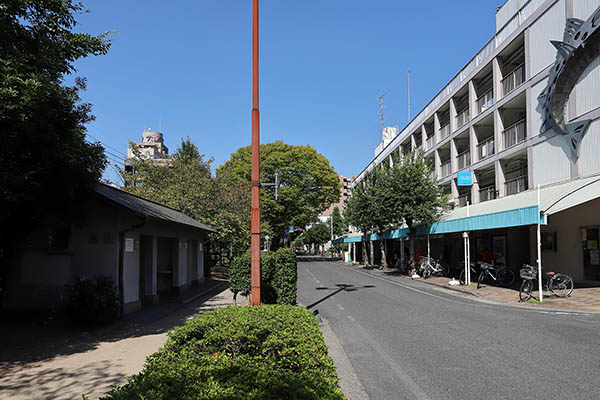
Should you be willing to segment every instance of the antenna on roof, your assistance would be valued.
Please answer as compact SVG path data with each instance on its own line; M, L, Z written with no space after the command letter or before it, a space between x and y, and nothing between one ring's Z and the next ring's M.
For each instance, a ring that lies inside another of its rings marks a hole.
M408 68L408 119L407 123L410 122L411 118L411 105L410 86L410 68Z
M380 107L378 113L379 115L378 122L379 120L381 127L382 132L383 130L385 118L385 112L384 97L390 92L389 90L377 98L379 102Z

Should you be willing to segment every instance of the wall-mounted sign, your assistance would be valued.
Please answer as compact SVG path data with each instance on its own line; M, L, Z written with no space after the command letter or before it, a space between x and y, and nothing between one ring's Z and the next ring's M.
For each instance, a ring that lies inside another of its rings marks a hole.
M133 252L134 250L134 239L132 238L125 238L125 252Z
M472 186L473 184L473 173L471 172L458 172L457 175L457 185L460 186Z

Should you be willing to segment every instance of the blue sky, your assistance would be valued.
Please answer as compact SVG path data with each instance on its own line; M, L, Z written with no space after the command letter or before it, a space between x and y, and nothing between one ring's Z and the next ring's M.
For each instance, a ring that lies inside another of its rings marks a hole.
M338 173L347 176L359 173L372 158L374 149L380 140L377 97L386 91L386 124L402 127L407 124L407 68L411 69L411 99L413 117L495 33L495 9L503 0L420 1L372 0L260 0L260 73L261 143L279 140L292 144L310 144L327 157ZM79 30L95 34L116 29L109 55L78 60L76 76L88 77L88 90L82 94L84 101L91 102L97 119L88 127L89 134L123 154L130 140L139 142L143 128L162 129L168 147L174 152L182 137L190 136L206 156L215 158L215 166L221 165L238 148L250 144L251 74L251 0L137 1L94 0L85 2L91 13L78 16ZM104 176L116 181L116 173L109 167Z

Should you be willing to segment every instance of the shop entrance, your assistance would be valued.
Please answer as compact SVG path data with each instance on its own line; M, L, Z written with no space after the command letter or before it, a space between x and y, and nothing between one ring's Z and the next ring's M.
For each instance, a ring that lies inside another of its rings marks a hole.
M582 235L583 257L584 275L584 279L587 280L600 281L600 256L599 251L600 229L599 227L595 227L591 228L582 228Z

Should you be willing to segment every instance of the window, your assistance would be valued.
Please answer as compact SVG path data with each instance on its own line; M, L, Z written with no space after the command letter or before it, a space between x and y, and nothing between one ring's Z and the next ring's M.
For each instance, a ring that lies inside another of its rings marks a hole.
M48 252L66 252L69 248L71 231L69 226L63 223L58 223L49 228L48 235Z

